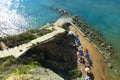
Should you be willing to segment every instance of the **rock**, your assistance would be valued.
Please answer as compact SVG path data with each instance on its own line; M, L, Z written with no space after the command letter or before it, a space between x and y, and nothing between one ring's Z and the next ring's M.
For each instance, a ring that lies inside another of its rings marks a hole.
M108 45L107 48L109 50L113 47L110 45Z
M114 70L115 74L119 74L119 73L118 69L116 69Z
M101 46L105 46L105 43L101 43Z
M112 54L113 53L108 53L108 56L111 56Z
M110 63L108 63L109 68L112 69L113 67L114 66Z
M105 59L105 63L109 63L109 59Z
M58 75L54 72L49 69L44 68L42 67L38 67L40 68L36 68L29 71L25 74L20 75L14 74L10 74L10 76L6 79L4 80L65 80L63 78Z
M33 69L27 72L30 74L33 75L48 75L47 70L46 70L42 68L35 68L37 69Z

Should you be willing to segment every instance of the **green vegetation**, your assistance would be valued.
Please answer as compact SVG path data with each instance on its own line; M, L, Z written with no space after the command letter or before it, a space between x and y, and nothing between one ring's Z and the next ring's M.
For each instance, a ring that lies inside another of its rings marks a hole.
M14 57L11 56L10 56L0 59L0 61L4 61L3 62L8 60Z
M9 72L13 71L11 70L14 69L14 62L11 61L14 61L14 57L10 56L9 57L1 58L0 61L1 65L0 66L0 80L1 80L2 76L3 77L5 76L3 75L10 74ZM11 62L12 62L12 63L11 64ZM3 79L2 78L2 80L3 80Z
M18 35L12 36L10 36L3 39L2 40L7 46L11 48L11 47L18 46L24 43L26 43L36 38L37 38L37 36L33 34L29 33L23 33Z
M54 30L46 29L41 29L38 33L37 31L37 36L43 36L44 34L52 32Z
M48 33L51 33L53 30L48 29Z
M16 73L20 75L25 73L30 70L35 68L38 67L37 65L33 64L27 64L29 65L24 65L21 67L15 70L15 74Z
M66 33L61 34L63 33L56 35L53 40L43 43L38 43L37 45L33 44L30 49L26 52L27 53L20 56L20 57L16 59L12 57L3 59L1 59L1 63L2 65L0 67L0 76L1 74L3 78L7 78L5 77L6 75L8 76L13 73L20 74L18 75L24 74L28 72L29 72L29 70L39 67L44 66L42 67L48 68L52 70L58 74L59 75L60 73L62 77L66 79L70 79L70 80L77 77L81 77L82 74L80 70L75 69L77 66L77 58L75 54L73 54L77 51L76 50L72 45L73 39L72 41L72 36L68 36L68 35L66 36L67 33ZM2 75L3 74L5 75Z
M36 39L36 38L44 35L45 34L52 32L53 30L42 28L44 29L36 30L30 30L24 33L22 33L18 35L10 36L3 38L0 39L0 41L3 41L6 45L7 46L10 48L15 47L13 46L18 46L25 43L29 42L34 39ZM1 47L0 45L0 49L1 51Z
M21 42L21 41L26 42L28 42L36 38L37 38L36 35L31 34L27 33L24 33L16 37L16 41Z
M33 49L37 46L35 44L32 44L31 49Z
M78 77L81 77L82 76L82 72L77 68L75 69L68 72L68 73L71 78L74 79Z

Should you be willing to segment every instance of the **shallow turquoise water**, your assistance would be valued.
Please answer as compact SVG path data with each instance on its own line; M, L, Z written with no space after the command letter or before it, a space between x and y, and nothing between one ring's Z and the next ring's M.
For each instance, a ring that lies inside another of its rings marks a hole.
M52 9L52 7L56 7L65 9L72 12L73 13L77 15L83 20L90 26L96 29L102 33L104 38L114 46L116 50L116 53L120 59L120 56L120 19L120 0L83 0L46 0L1 0L1 2L0 0L0 6L2 6L10 11L14 11L16 12L15 14L19 16L17 16L13 15L13 19L11 24L15 25L16 28L20 28L19 29L18 31L22 31L22 29L23 29L40 28L40 27L48 22L53 22L58 19L61 15L57 12ZM18 22L14 21L18 19L13 20L17 17L20 16L20 20ZM1 24L3 23L2 19L0 19ZM0 11L2 15L1 9L0 7L0 10ZM0 24L0 29L2 29L1 26ZM1 4L5 4L3 5L1 5ZM24 22L24 23L21 22L25 21ZM22 25L19 24L22 23ZM20 25L21 27L18 26Z

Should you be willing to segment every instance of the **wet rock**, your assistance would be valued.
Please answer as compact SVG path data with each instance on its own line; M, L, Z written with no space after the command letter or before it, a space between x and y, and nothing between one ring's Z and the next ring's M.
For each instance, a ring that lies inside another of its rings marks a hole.
M109 45L108 44L107 49L111 49L112 47L113 46Z
M113 53L108 53L108 56L111 56L112 54Z
M115 74L120 74L118 70L119 69L116 69L114 70Z
M109 59L105 59L105 63L109 63L110 60Z
M105 46L105 43L101 43L101 46Z
M109 57L107 56L105 56L105 59L109 59Z
M109 68L112 69L113 67L112 63L108 63Z
M106 46L106 50L109 52L113 52L112 53L114 52L112 45L107 44L109 45Z

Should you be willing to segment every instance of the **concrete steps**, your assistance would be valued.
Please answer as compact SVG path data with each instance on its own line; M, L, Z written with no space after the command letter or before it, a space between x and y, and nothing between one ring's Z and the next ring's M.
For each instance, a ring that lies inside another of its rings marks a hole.
M23 54L30 49L28 48L25 49L21 52L18 53L13 57L17 58Z
M9 48L8 51L11 55L15 54L14 48Z
M11 55L8 50L3 50L3 54L5 58L6 57L11 56Z
M27 43L20 45L17 47L17 46L13 48L9 48L7 51L7 49L3 51L0 51L0 58L7 57L7 56L11 56L11 55L15 57L16 58L17 58L23 54L28 50L29 50L32 45L33 44L37 44L39 41L39 43L49 39L56 35L56 34L64 32L65 30L59 27L55 27L57 26L53 27L55 28L55 31L52 32L42 36Z
M4 56L3 52L1 50L0 52L0 58L3 58Z

